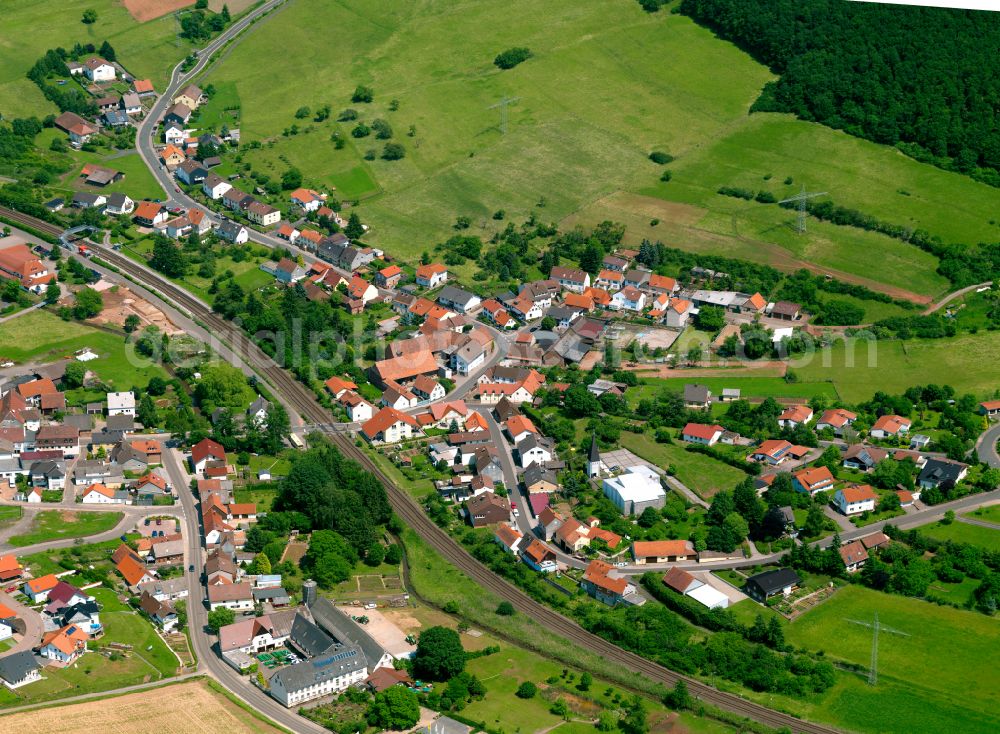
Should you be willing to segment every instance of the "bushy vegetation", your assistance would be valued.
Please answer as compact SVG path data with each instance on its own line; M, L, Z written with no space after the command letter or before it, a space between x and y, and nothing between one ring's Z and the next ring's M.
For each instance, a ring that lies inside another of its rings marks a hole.
M532 57L532 53L528 48L522 47L513 47L497 55L494 60L494 64L499 68L504 70L513 68Z

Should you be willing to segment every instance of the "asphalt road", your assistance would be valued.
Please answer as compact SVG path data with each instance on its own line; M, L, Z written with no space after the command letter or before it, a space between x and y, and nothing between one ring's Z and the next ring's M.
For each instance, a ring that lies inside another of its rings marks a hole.
M222 660L214 648L215 638L206 631L207 617L207 590L201 579L204 565L201 543L200 515L194 495L188 488L189 478L181 463L178 452L172 449L164 452L164 465L174 486L178 487L185 518L186 557L185 574L189 590L187 606L190 637L200 666L204 666L209 674L246 703L281 725L293 731L308 734L321 734L327 730L297 715L294 709L288 709L250 683L248 677L240 675ZM195 571L187 570L193 564Z
M1000 454L997 449L997 445L1000 440L1000 423L994 423L979 438L976 445L976 449L977 455L980 461L994 468L1000 468Z

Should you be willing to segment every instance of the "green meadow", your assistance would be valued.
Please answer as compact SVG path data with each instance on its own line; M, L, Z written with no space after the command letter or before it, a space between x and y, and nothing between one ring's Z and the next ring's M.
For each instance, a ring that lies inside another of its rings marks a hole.
M907 244L879 235L812 221L806 236L791 231L792 214L779 208L718 196L719 186L736 185L787 195L802 185L887 220L928 229L950 242L976 242L1000 236L994 217L1000 191L910 160L896 151L782 115L746 114L770 73L734 47L679 15L645 13L636 3L613 0L571 0L457 3L433 0L417 5L396 0L375 4L357 0L294 2L242 41L204 80L241 102L243 139L262 142L261 149L246 151L243 159L274 176L296 165L311 185L336 186L339 197L362 200L362 215L373 227L367 240L409 260L448 235L456 214L472 218L472 233L490 234L501 225L490 218L501 207L512 220L534 215L569 225L612 218L629 224L628 241L650 236L680 247L756 259L788 270L804 266L911 297L931 297L948 289L934 258ZM354 122L336 122L339 111L356 108L360 120L386 119L407 151L404 161L364 160L366 151L381 152L382 140L350 137ZM514 69L500 72L491 62L496 53L514 45L529 47L535 56ZM654 148L675 154L670 184L659 183L660 168L646 158ZM297 108L331 106L330 120L295 119ZM372 104L351 104L350 95L357 84L371 85L376 95ZM500 133L496 101L513 97L506 136ZM338 27L336 45L314 29ZM346 142L338 151L330 137L337 132Z
M41 117L58 111L25 76L28 70L47 49L59 47L69 49L76 43L100 45L106 40L114 47L120 63L138 78L150 78L159 89L165 87L171 68L190 51L192 45L176 36L176 24L171 14L142 24L136 22L119 0L61 0L57 3L34 0L4 0L0 9L3 31L0 35L0 111L7 117L36 115ZM98 15L98 21L90 26L81 22L82 12L92 8Z

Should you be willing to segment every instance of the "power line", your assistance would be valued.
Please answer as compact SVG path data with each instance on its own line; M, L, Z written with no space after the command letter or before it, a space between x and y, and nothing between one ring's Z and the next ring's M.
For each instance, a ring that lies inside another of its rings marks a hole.
M508 107L513 104L519 101L520 97L509 98L505 96L497 103L491 106L487 109L500 109L500 131L502 135L506 135L508 119Z
M785 199L778 202L779 204L790 203L797 203L798 214L796 226L796 231L800 234L806 233L806 216L807 212L806 205L807 200L816 197L825 195L828 192L817 192L807 193L803 184L803 186L800 193L791 197Z
M865 627L872 629L873 633L870 663L868 679L868 684L873 687L877 685L878 675L878 640L880 631L905 637L910 637L908 633L880 624L879 618L876 610L874 617L874 623L869 623L851 619L846 620L850 623Z

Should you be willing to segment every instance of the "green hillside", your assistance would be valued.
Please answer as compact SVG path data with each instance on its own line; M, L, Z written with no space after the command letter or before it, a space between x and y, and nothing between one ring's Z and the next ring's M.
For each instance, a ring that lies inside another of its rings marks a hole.
M609 216L631 224L630 239L651 236L678 246L767 260L787 269L812 263L818 270L905 293L930 296L947 289L932 256L884 236L816 223L804 237L791 232L789 212L716 195L719 185L739 185L786 195L804 186L886 220L928 229L947 241L968 242L995 239L1000 231L991 221L1000 199L999 191L906 158L899 152L780 114L746 114L771 74L743 53L681 15L649 14L628 0L446 1L296 0L246 38L206 78L241 104L244 140L262 140L262 148L245 152L243 160L272 175L296 165L316 185L336 185L341 198L363 200L362 215L373 227L370 241L411 259L447 235L456 215L471 216L474 231L489 233L498 226L490 216L501 207L510 219L536 214L541 220L574 222ZM354 122L336 123L338 112L355 107L364 122L385 118L408 153L403 161L364 160L367 150L381 152L382 140L350 137ZM530 47L535 56L512 70L500 71L491 63L496 54L514 45ZM646 158L654 148L675 154L673 182L659 184L661 169ZM509 133L500 135L498 110L488 108L504 96L519 98L509 109ZM332 107L330 120L295 119L296 109ZM351 104L351 92L360 83L375 89L373 104ZM337 151L330 136L338 130L347 145ZM874 250L882 254L874 268L869 256Z

